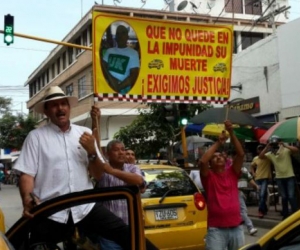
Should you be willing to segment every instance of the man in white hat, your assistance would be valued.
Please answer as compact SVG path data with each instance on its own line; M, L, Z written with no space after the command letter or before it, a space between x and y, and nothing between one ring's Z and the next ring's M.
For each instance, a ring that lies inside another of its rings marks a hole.
M93 185L88 175L89 174L97 180L102 176L104 169L111 168L103 159L96 145L94 137L90 136L93 132L88 128L72 124L70 123L70 111L73 106L77 104L77 97L67 96L59 87L55 86L48 89L45 93L44 99L34 107L36 112L45 114L49 118L49 123L30 132L25 141L20 155L14 168L21 172L19 185L23 206L23 216L29 218L34 216L29 212L33 207L33 202L32 193L36 196L36 202L39 203L67 193L71 193L93 188ZM40 242L58 242L65 239L64 238L68 232L69 225L73 226L74 224L81 230L85 231L89 229L94 233L102 236L116 242L125 249L129 249L129 232L128 228L123 221L98 203L92 203L74 207L57 213L41 221L31 233L31 243Z

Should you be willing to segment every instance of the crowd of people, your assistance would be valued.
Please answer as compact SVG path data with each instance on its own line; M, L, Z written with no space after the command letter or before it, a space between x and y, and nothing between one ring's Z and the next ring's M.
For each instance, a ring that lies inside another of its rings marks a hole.
M134 151L127 148L122 141L113 140L108 143L105 157L101 149L100 138L97 127L100 121L100 110L94 106L91 108L92 125L91 129L70 123L71 108L77 104L77 98L65 95L61 88L55 86L48 89L45 93L44 99L35 106L35 111L46 115L49 120L48 124L31 131L25 141L19 158L14 168L20 173L19 187L23 206L23 217L32 218L31 210L34 205L32 201L33 193L37 204L52 198L65 194L94 188L94 183L92 179L96 182L95 188L111 187L115 186L136 185L144 192L146 184L143 174L137 165ZM275 166L276 180L282 199L284 219L289 215L288 202L294 212L298 209L295 193L295 180L291 160L291 154L298 151L297 147L286 145L277 138L272 138L269 144L264 147L259 144L257 151L258 156L252 160L250 172L244 167L245 153L242 145L233 132L233 126L230 121L225 121L225 130L207 150L197 162L199 169L190 173L191 177L197 185L205 194L208 212L208 227L206 239L206 249L238 249L244 245L244 224L251 236L257 232L247 214L247 209L244 195L241 189L247 187L249 183L259 192L259 214L261 218L269 211L266 202L268 180L271 176L271 163ZM69 237L73 233L70 229L75 225L82 232L97 234L96 243L101 245L101 249L130 249L128 218L126 206L126 202L122 200L115 200L102 203L94 203L73 207L60 212L42 220L31 232L30 243L34 244L39 241L59 242ZM230 156L219 149L227 142L228 136L235 152ZM146 239L146 249L157 249L151 242Z
M46 115L49 120L48 124L31 131L24 142L20 156L14 168L20 172L19 188L23 206L23 217L33 218L31 211L34 206L33 199L38 204L52 198L65 194L94 188L92 177L97 183L98 187L109 185L107 179L115 181L114 185L135 184L143 188L144 180L136 166L132 164L126 164L125 148L121 142L111 142L108 148L109 154L108 162L99 149L95 138L99 138L97 128L91 129L70 123L70 110L77 102L77 98L65 95L61 88L55 86L48 89L45 93L44 99L35 106L35 111ZM30 245L34 245L39 242L52 242L50 244L64 241L72 237L74 227L88 235L98 235L100 243L108 240L103 244L109 244L110 241L115 243L123 249L131 249L129 225L123 220L125 215L121 218L110 210L111 206L97 202L70 208L52 215L42 220L32 229L30 237ZM152 243L146 240L146 249L157 249ZM125 165L128 172L123 170ZM101 249L114 249L110 247Z

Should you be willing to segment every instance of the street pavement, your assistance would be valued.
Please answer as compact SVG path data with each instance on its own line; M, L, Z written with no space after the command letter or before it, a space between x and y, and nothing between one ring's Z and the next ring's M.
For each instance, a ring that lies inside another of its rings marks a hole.
M281 211L281 205L279 204L273 204L269 206L267 216L266 214L263 218L259 218L258 215L258 207L257 205L253 206L248 206L248 215L249 217L252 221L254 225L254 226L259 227L270 229L272 228L282 221L282 217L280 213Z
M18 188L14 185L2 185L2 189L0 192L0 206L5 216L5 220L6 230L7 230L21 217L22 211L22 204ZM276 206L276 211L274 205L269 207L269 214L262 219L258 218L257 213L257 206L248 206L248 212L249 216L253 222L254 226L258 228L258 232L255 236L250 236L245 228L245 238L246 244L254 243L263 235L280 222L282 218L279 211L281 209L279 205Z
M0 199L0 206L3 212L5 217L5 221L6 229L7 231L21 216L23 211L22 206L22 204L20 196L18 187L15 186L17 185L9 185L1 184Z

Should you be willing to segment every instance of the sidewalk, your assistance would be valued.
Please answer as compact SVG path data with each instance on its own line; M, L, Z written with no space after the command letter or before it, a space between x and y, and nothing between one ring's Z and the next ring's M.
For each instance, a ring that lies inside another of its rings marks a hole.
M271 229L272 228L282 221L282 215L280 214L281 210L282 209L280 204L276 204L276 209L274 204L269 206L269 210L267 214L263 218L259 218L258 215L258 206L256 205L248 205L247 207L248 211L248 215L249 217L252 221L255 227L267 228Z

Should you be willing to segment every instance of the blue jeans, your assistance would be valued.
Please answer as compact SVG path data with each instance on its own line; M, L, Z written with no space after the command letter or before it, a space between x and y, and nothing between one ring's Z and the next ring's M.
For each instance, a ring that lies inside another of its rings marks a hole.
M292 213L293 213L298 210L297 199L295 191L296 190L296 186L295 177L291 177L287 178L276 178L276 182L278 187L278 190L282 198L282 214L284 218L289 217L288 204L289 202L291 207Z
M259 207L258 209L261 213L266 214L268 210L266 202L267 198L267 193L268 179L260 179L255 181L260 188L259 193Z
M241 225L236 227L230 228L219 228L209 227L207 232L206 241L206 245L205 249L208 250L226 250L224 249L233 250L237 250L245 244L245 238L243 229L243 225Z
M119 245L113 241L107 239L102 237L99 238L100 247L102 247L99 249L104 250L123 250L123 248Z
M75 225L78 229L80 233L81 232L85 235L91 236L92 235L100 235L109 239L115 241L122 246L124 250L128 250L131 249L130 233L129 228L122 220L107 209L100 203L96 203L93 208L82 220L75 224L74 223L72 217L70 216L67 224L57 222L50 219L46 218L41 219L32 229L31 234L30 245L39 242L48 242L55 243L59 242L64 241L71 238L74 232Z
M245 225L246 225L248 231L252 229L254 227L252 222L248 216L247 211L247 207L245 201L244 195L242 191L239 191L240 210L241 216L243 220Z

